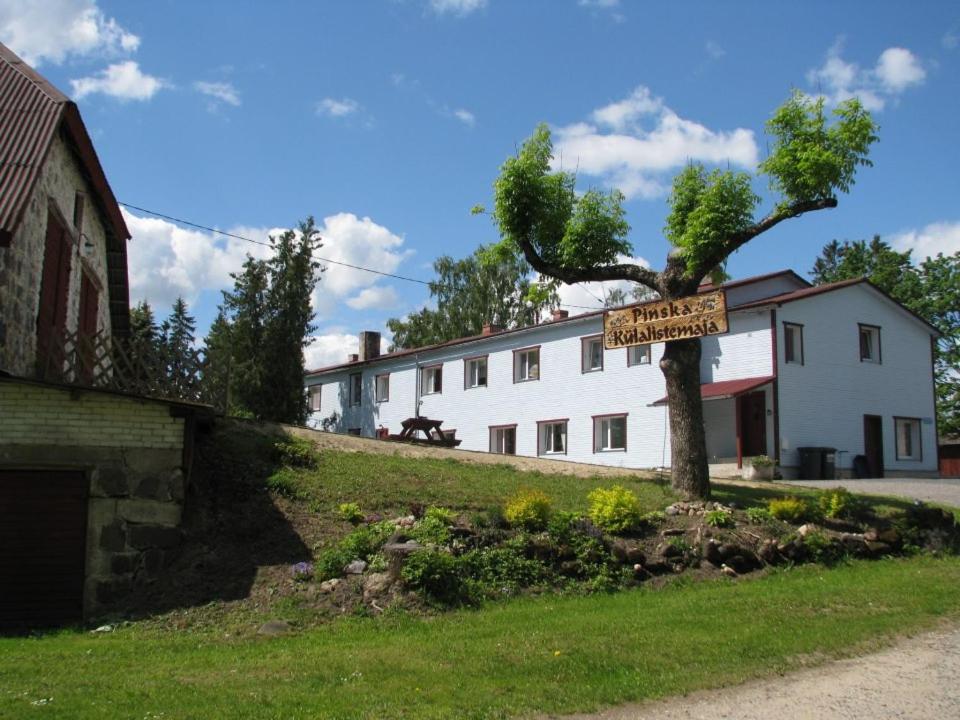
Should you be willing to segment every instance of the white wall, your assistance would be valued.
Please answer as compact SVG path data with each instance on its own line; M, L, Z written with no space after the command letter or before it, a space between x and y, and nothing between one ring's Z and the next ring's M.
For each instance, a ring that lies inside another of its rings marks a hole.
M936 445L929 330L912 316L864 283L784 304L777 312L781 456L781 465L789 468L798 465L798 446L830 446L846 451L839 458L842 468L851 468L853 456L864 453L863 414L882 416L885 469L903 473L936 471ZM896 460L894 437L894 416L921 418L922 460ZM783 362L783 322L803 323L804 366ZM860 362L858 323L881 326L881 364Z

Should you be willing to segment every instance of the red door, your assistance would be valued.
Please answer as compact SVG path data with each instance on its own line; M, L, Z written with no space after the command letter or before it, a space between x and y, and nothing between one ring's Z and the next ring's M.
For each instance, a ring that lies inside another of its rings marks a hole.
M864 453L867 463L869 478L882 478L884 474L884 459L882 425L882 416L864 415Z
M37 318L37 366L41 376L58 375L62 372L64 359L62 345L63 336L66 326L68 291L71 266L71 256L72 246L65 228L59 221L53 211L48 211L48 218L39 308Z

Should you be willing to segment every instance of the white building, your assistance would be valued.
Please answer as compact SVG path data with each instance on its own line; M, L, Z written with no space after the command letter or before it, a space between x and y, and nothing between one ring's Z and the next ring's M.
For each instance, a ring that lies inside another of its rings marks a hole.
M938 471L932 357L936 330L863 279L814 287L790 270L724 284L729 312L729 333L702 338L702 391L707 444L712 474L736 474L746 458L762 454L778 460L785 478L797 475L800 447L833 447L841 474L853 473L854 457L863 455L872 475L928 476ZM658 365L663 344L604 351L602 311L570 317L556 310L552 319L539 325L502 331L487 327L482 335L379 356L379 333L361 333L359 354L342 364L308 372L304 380L310 397L311 424L369 437L401 431L401 421L417 415L439 420L462 441L460 448L638 468L669 466L670 459L665 382Z

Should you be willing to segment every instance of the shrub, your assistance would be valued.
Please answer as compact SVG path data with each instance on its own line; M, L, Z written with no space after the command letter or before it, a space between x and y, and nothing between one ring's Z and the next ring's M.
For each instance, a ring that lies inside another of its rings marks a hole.
M349 502L351 503L344 503L339 505L338 512L340 518L356 526L362 522L364 518L364 515L360 507L357 503Z
M522 490L508 501L504 509L504 517L511 526L523 528L529 530L541 530L547 525L551 512L551 504L547 495L540 490Z
M768 502L768 509L770 514L777 519L792 523L802 522L809 514L809 507L805 501L796 497L785 497L783 498L773 499Z
M513 595L522 589L539 584L549 579L550 573L546 565L539 561L525 557L521 548L514 545L508 545L496 548L488 548L472 551L464 555L462 559L463 568L479 585L485 594Z
M751 465L755 468L767 468L772 467L776 462L766 455L760 455L754 456L751 460Z
M426 515L411 528L407 534L413 539L425 545L444 545L450 540L450 535L448 523L435 516L428 515Z
M617 485L610 488L597 488L587 496L590 503L589 516L595 525L609 532L623 532L634 528L640 524L642 515L639 501L633 492L621 486Z
M429 507L424 514L424 518L433 518L443 523L448 526L454 524L457 519L457 514L453 511L448 509L437 507Z
M772 514L768 509L759 507L751 507L746 510L746 514L749 521L754 524L766 524L774 519Z
M709 511L704 514L704 519L707 524L713 527L722 528L731 527L735 525L734 518L728 511L721 509L717 509Z
M267 488L272 491L287 498L302 500L307 498L307 494L300 485L300 481L295 471L287 467L284 467L277 470L268 477L265 482Z
M359 559L369 562L380 550L395 529L391 522L381 522L369 525L358 527L335 546L324 551L318 556L316 563L316 573L322 581L341 576L345 566L354 560Z
M667 516L664 511L656 510L644 514L641 518L642 522L652 526L656 526L661 524L666 521Z
M667 544L685 554L691 552L692 548L688 541L683 536L674 536L667 539Z
M854 517L859 509L859 501L855 496L843 487L839 487L822 491L818 497L818 508L825 517L834 519Z
M471 603L475 601L476 595L474 583L463 572L462 563L448 553L434 550L423 550L414 553L408 558L401 572L401 577L406 585L421 592L430 600L446 605L453 605Z
M823 533L818 531L812 531L802 538L802 542L804 549L808 554L810 558L816 562L827 564L835 562L843 557L843 552L842 548Z
M285 466L311 468L317 465L317 454L314 446L310 441L292 436L286 436L274 443L274 452L278 462Z

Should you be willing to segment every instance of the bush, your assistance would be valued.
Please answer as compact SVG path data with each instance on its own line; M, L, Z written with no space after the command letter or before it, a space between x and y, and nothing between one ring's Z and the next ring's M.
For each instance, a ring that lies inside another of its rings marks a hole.
M425 511L424 516L426 518L432 518L437 520L448 526L455 524L458 515L453 511L448 509L437 507L430 507Z
M462 563L448 553L434 550L421 550L410 555L401 572L401 577L406 585L421 592L430 600L446 605L454 605L472 603L477 599L474 584L463 572Z
M550 578L550 573L546 565L537 560L526 557L521 548L514 545L508 545L496 548L488 548L471 551L463 556L462 563L464 569L478 584L486 595L512 595L523 589L545 582Z
M818 497L818 506L820 511L825 517L833 519L848 518L854 517L859 509L859 500L851 493L842 487L822 491Z
M754 456L751 460L752 467L757 468L767 468L771 467L775 465L775 461L766 455L757 455L759 456Z
M291 467L313 468L317 465L317 454L314 446L310 441L292 436L286 436L274 443L274 453L277 460L280 464Z
M709 511L704 514L705 523L713 527L724 528L735 526L734 518L728 511L721 509L717 509Z
M547 526L551 512L551 504L547 495L540 490L522 490L508 501L504 509L504 517L511 526L518 527L528 530L541 530Z
M768 502L768 508L769 512L774 518L791 523L799 523L809 516L810 512L809 507L805 501L796 497L785 497L783 498L773 499Z
M360 524L364 518L364 514L358 504L353 502L340 504L338 508L338 513L341 518L342 519L356 526Z
M639 501L633 492L621 486L617 485L610 488L597 488L587 496L590 503L589 516L595 525L609 532L623 532L637 527L641 521L642 513Z
M664 511L656 510L645 514L641 517L641 521L646 524L653 526L659 525L666 521L667 516Z
M358 527L342 540L337 545L322 552L317 559L315 571L320 580L325 580L341 576L345 566L354 560L359 559L370 562L374 555L378 554L382 547L395 530L393 524L389 522L382 522L369 525Z
M288 467L284 467L277 470L266 479L265 484L268 489L278 494L288 498L301 500L306 499L307 494L301 486L296 472Z
M450 539L450 535L448 523L438 518L436 515L432 516L427 514L412 527L407 533L410 538L425 545L445 545Z
M834 563L843 557L843 549L823 533L818 531L814 531L807 534L802 540L803 547L813 561L826 564Z
M751 507L746 510L746 514L749 521L754 524L766 524L774 519L772 514L768 509L759 507Z

